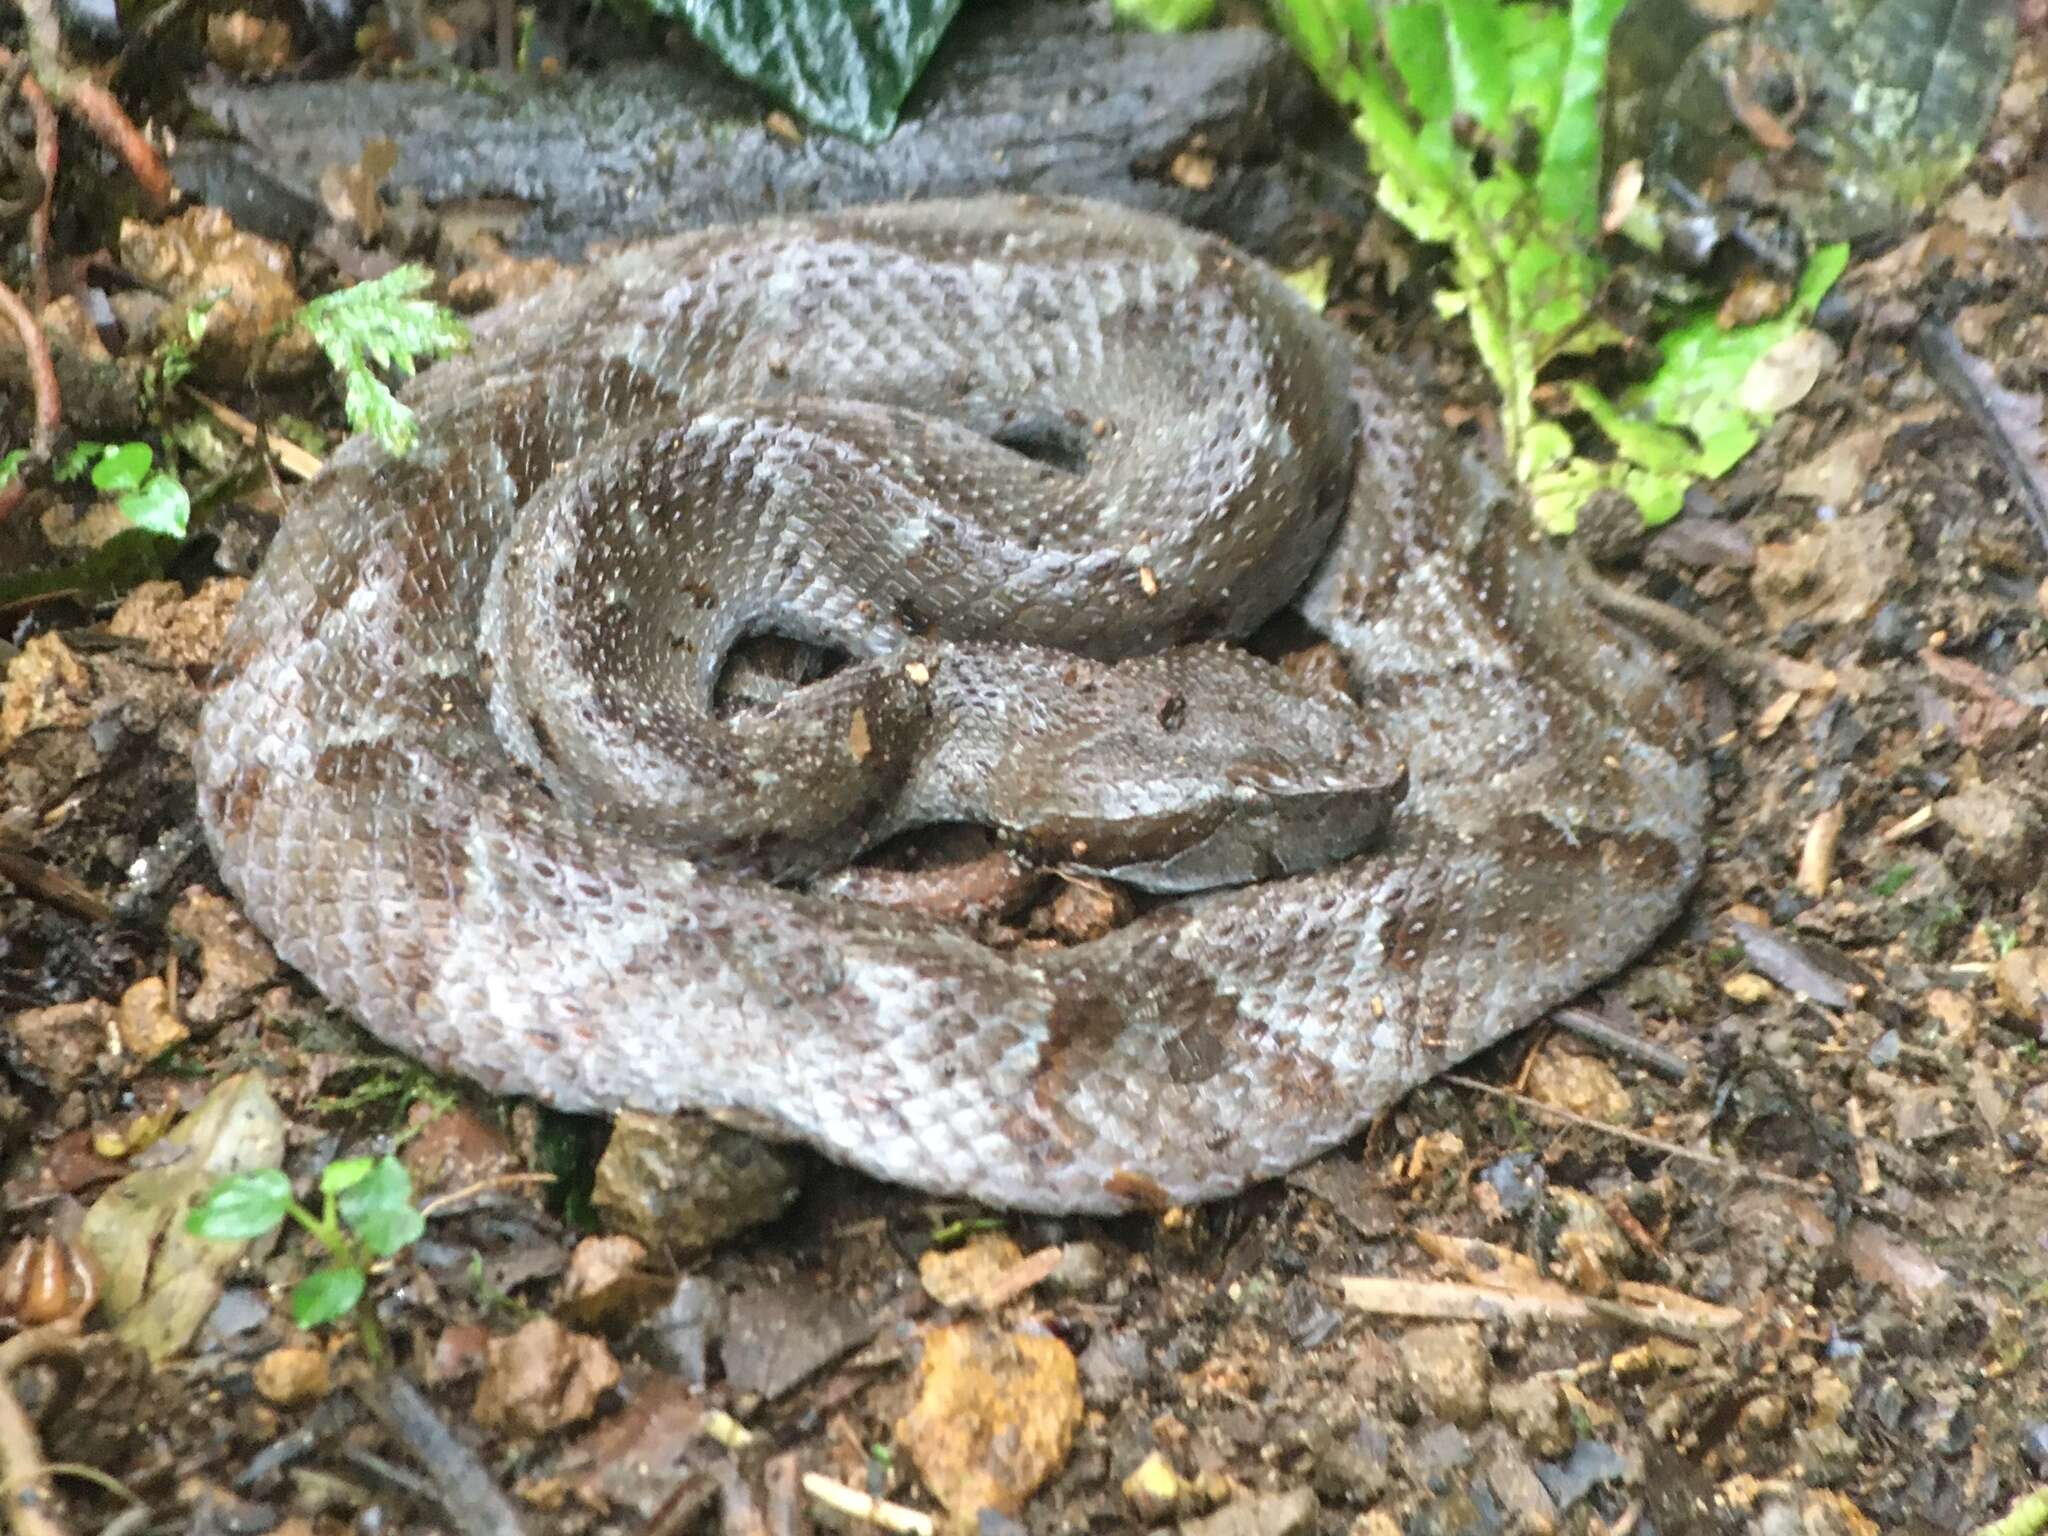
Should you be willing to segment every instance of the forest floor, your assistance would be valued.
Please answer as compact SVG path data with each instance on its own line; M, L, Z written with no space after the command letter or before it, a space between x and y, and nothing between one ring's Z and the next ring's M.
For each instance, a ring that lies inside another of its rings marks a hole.
M2039 89L2009 95L1975 168L1920 229L1856 262L1823 313L1817 382L1738 469L1656 534L1612 542L1607 579L1704 625L1658 632L1713 767L1713 852L1684 918L1589 1005L1655 1050L1612 1054L1554 1026L1528 1030L1402 1102L1359 1140L1287 1178L1215 1206L1114 1220L1005 1218L809 1164L786 1212L705 1252L588 1237L592 1208L516 1176L584 1164L604 1131L429 1080L334 1015L238 918L196 837L188 750L205 662L276 503L251 494L205 560L104 610L61 599L22 606L0 632L0 847L0 1232L70 1241L116 1186L144 1208L130 1271L102 1278L154 1320L118 1333L101 1309L77 1339L4 1375L48 1458L119 1480L59 1479L70 1530L110 1529L131 1496L152 1513L123 1529L303 1533L493 1529L460 1478L483 1470L536 1532L800 1529L822 1516L803 1475L943 1516L935 1498L1023 1502L980 1530L1113 1531L1180 1522L1194 1532L1959 1531L1999 1517L2048 1473L2048 551L1990 438L1928 369L1920 325L1935 320L2004 387L1994 405L2040 473L2048 359L2048 112ZM234 1075L241 1119L278 1138L301 1190L332 1158L397 1149L424 1200L463 1190L371 1284L382 1326L424 1412L481 1459L438 1445L373 1378L353 1328L297 1329L285 1296L318 1257L295 1239L206 1262L161 1229L178 1191L114 1184L141 1169L179 1176L155 1136ZM1483 430L1487 386L1408 284L1388 303L1368 258L1336 305L1443 390L1448 420ZM2040 35L2024 40L2021 71L2048 76Z

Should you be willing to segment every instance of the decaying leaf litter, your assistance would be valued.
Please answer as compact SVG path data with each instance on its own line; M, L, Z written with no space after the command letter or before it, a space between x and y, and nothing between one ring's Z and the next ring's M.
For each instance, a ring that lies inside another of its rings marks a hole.
M219 540L105 613L67 597L12 607L0 717L0 852L6 1226L34 1238L0 1277L28 1348L0 1343L0 1369L43 1458L111 1475L161 1529L624 1529L874 1520L920 1530L981 1507L984 1528L1266 1530L1967 1529L2028 1507L2048 1468L2041 1348L2048 999L2039 764L2048 568L2012 468L2038 458L2043 382L2041 36L2032 30L1970 170L1932 215L1854 262L1814 321L1810 383L1751 454L1654 535L1628 537L1607 578L1676 617L1663 632L1717 766L1718 853L1687 921L1590 1006L1651 1050L1613 1055L1543 1030L1412 1096L1357 1145L1228 1206L1106 1223L1005 1220L798 1166L718 1128L628 1123L590 1196L550 1197L534 1176L586 1165L603 1132L483 1100L382 1055L284 975L193 853L186 753L195 685L275 495L223 458L205 473L235 487ZM295 1325L291 1293L335 1257L272 1226L230 1245L180 1237L171 1217L232 1169L281 1165L313 1205L329 1169L394 1154L424 1231L360 1265L399 1373L379 1375L347 1324ZM1428 259L1376 222L1331 297L1443 388L1451 418L1486 428L1498 396L1427 309ZM290 441L281 385L244 393L231 360L215 387L250 437ZM121 1489L59 1472L61 1529L100 1529L128 1508ZM94 510L41 497L14 518L89 548ZM361 219L326 260L355 277L388 260ZM1987 429L1929 360L1959 354L1975 368ZM90 1222L125 1260L79 1275ZM525 280L497 259L472 263L473 289ZM687 1188L709 1161L727 1205Z

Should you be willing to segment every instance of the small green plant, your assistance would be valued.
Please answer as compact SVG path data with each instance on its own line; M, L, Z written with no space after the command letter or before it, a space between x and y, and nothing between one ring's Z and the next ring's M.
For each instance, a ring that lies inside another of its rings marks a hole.
M1873 885L1874 894L1881 898L1888 898L1896 894L1913 879L1916 873L1915 866L1909 862L1899 862L1888 868Z
M417 296L431 285L434 275L422 265L400 266L384 276L311 300L294 317L316 341L345 382L344 410L352 430L370 433L393 455L408 454L417 440L417 425L412 412L397 399L378 373L387 369L409 378L419 362L464 349L469 344L469 329L449 309Z
M1608 40L1625 0L1572 0L1567 8L1492 0L1274 0L1276 11L1298 50L1338 101L1350 109L1377 175L1379 203L1418 239L1449 247L1449 281L1436 300L1445 316L1462 316L1501 395L1501 428L1510 464L1531 493L1535 518L1547 531L1570 532L1585 504L1602 491L1622 492L1651 524L1674 517L1690 483L1723 474L1756 443L1771 414L1769 398L1743 389L1760 358L1798 332L1847 262L1846 246L1816 251L1787 313L1759 325L1723 331L1711 310L1686 313L1656 340L1663 364L1648 381L1614 400L1581 380L1556 393L1609 441L1605 457L1582 455L1564 425L1539 411L1541 375L1562 358L1588 355L1626 339L1598 313L1610 269L1595 249L1601 234L1601 104Z
M375 1360L383 1356L383 1337L372 1309L361 1306L373 1262L395 1256L424 1232L425 1218L414 1202L410 1175L395 1157L345 1159L327 1165L320 1178L321 1212L317 1216L294 1198L289 1178L276 1169L250 1171L223 1177L189 1215L185 1226L192 1234L211 1241L247 1241L269 1233L290 1217L325 1249L332 1261L301 1280L291 1293L292 1315L300 1327L317 1327L356 1311L366 1352Z
M154 451L145 443L133 441L115 444L82 441L52 467L52 478L61 483L88 474L95 489L113 496L120 511L133 524L152 533L181 539L187 531L191 507L190 496L175 472L155 465Z

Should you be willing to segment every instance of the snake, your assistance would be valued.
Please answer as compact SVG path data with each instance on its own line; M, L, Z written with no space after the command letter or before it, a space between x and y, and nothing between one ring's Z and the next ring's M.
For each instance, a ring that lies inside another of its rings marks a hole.
M1599 616L1486 455L1457 439L1399 362L1361 347L1268 267L1222 241L1153 216L1081 201L993 196L784 217L629 245L481 319L472 346L405 385L417 442L402 456L361 435L342 444L286 515L224 638L193 747L199 811L223 880L283 958L385 1042L438 1069L571 1111L703 1112L897 1183L1022 1211L1105 1213L1225 1198L1346 1141L1402 1095L1621 970L1679 913L1702 863L1709 788L1679 690L1653 648ZM848 894L831 872L960 825L1061 880L1131 893L1131 920L1075 942L999 943L945 916ZM728 684L770 642L810 659L747 698ZM1289 628L1333 668L1282 666L1270 637Z

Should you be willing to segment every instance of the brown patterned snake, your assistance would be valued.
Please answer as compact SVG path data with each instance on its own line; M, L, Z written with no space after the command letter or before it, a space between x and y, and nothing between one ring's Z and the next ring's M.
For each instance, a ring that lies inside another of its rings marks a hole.
M196 750L201 809L225 877L285 956L386 1040L437 1065L568 1107L720 1110L889 1179L1018 1207L1082 1211L1223 1196L1338 1143L1403 1092L1616 970L1675 914L1700 864L1707 789L1671 691L1651 655L1593 615L1486 469L1460 456L1397 380L1230 247L1157 220L1080 204L996 200L900 207L691 235L626 251L488 321L474 351L414 386L421 447L403 462L353 441L292 513L240 608ZM997 950L933 919L805 889L806 879L906 826L979 821L1022 848L1173 893L1106 937L1054 951ZM765 631L847 653L848 664L745 719L721 714L712 687L734 642ZM1348 660L1356 704L1222 646L1288 602Z

